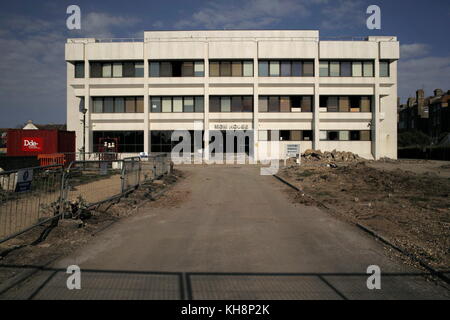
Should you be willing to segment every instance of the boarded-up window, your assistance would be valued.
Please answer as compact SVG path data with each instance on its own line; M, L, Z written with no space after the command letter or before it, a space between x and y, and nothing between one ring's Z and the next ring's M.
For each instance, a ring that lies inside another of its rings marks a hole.
M320 131L320 140L327 140L328 138L327 131Z
M336 77L340 76L340 63L338 62L333 61L331 62L330 63L330 76L332 77Z
M271 96L270 98L269 96L269 106L268 111L271 112L279 112L280 110L279 97L275 96Z
M90 73L91 78L98 78L102 76L102 67L101 63L91 63L91 75Z
M302 112L312 112L312 97L308 96L303 96L301 100L301 104Z
M244 96L242 99L243 112L253 112L253 97L251 96Z
M220 76L225 76L227 77L232 75L231 72L231 62L227 61L223 61L221 62L220 63Z
M122 63L114 63L113 66L113 77L123 77L123 68Z
M135 102L135 97L126 97L125 102L125 106L127 114L128 113L135 113L136 108L135 107L136 103Z
M214 96L210 96L209 99L209 112L220 112L221 110L221 106L220 97Z
M327 111L330 112L338 112L338 97L333 96L329 96L327 100Z
M290 112L290 98L287 96L284 96L280 97L280 112Z
M291 140L294 141L301 141L302 139L302 131L300 130L292 130L291 133Z
M234 112L242 112L242 98L239 96L233 96L232 98L231 107L231 111Z
M135 67L133 62L125 62L123 65L123 77L134 77L135 75ZM142 72L142 77L143 75L143 70ZM143 68L143 65L142 66ZM158 69L159 71L159 68Z
M242 76L242 63L239 61L233 61L232 64L232 76L235 77L235 76L240 77Z
M350 137L349 136L349 131L339 131L339 140L342 141L348 141Z
M371 141L371 132L367 130L363 131L360 131L360 140L363 141Z
M374 67L373 66L373 62L371 61L366 61L363 63L363 67L364 77L373 77L373 71Z
M204 75L204 62L202 61L198 61L194 63L194 76L199 77L203 77Z
M136 97L136 112L139 113L144 113L144 101L143 97Z
M210 62L210 76L212 77L216 77L220 76L220 67L219 62Z
M362 98L361 96L360 104L361 112L371 112L371 106L370 108L371 102L371 101L370 97L364 96Z
M349 97L347 96L343 96L339 97L339 112L349 112L350 110L350 104Z
M182 76L185 77L193 77L194 75L194 63L192 62L183 62L182 67Z
M259 107L258 108L259 112L268 112L268 97L264 96L260 96L259 98L259 102L258 103Z
M258 135L258 140L261 141L267 141L268 139L268 131L266 130L259 130Z
M171 77L172 75L172 66L170 62L161 62L160 65L160 76L163 77Z
M320 61L319 66L319 73L321 77L328 77L329 75L329 62L327 61Z
M313 77L314 75L314 62L310 61L307 61L303 62L303 76L309 77Z

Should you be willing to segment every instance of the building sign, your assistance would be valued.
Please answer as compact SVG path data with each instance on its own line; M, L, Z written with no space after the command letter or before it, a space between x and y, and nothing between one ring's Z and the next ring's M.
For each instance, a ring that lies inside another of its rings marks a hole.
M286 149L286 153L287 157L298 157L296 156L300 154L300 145L296 144L288 144Z
M29 137L25 137L23 138L22 139L22 151L27 152L38 152L43 151L43 139L39 137L35 137L27 138Z
M225 123L222 123L218 124L211 124L210 126L210 130L250 130L252 129L252 125L248 124L239 124L235 123L231 124Z
M16 174L16 183L15 192L26 192L31 190L31 186L33 178L33 170L31 169L22 169L24 170L19 170Z

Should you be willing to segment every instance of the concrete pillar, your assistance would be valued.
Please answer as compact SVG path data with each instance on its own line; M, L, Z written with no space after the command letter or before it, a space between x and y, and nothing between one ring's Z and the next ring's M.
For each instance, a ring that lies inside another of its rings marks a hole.
M374 80L373 91L374 91L372 107L372 122L371 126L372 138L372 154L375 160L378 160L380 157L380 91L379 86L380 88L379 79L379 57L376 58L374 65Z
M151 140L150 129L150 123L149 116L150 118L149 97L149 65L147 57L147 47L144 39L143 53L144 61L144 75L143 79L144 83L143 85L144 105L144 121L143 125L144 135L144 152L150 155L151 149L151 143L150 138Z
M203 138L204 142L204 146L203 155L204 161L209 161L209 44L205 40L204 45L204 134Z
M319 65L320 49L319 42L317 42L317 52L316 56L314 60L314 95L313 118L313 122L312 126L313 132L313 141L312 145L314 150L320 150L320 115L319 111L320 105L320 97L319 90L320 86L319 82L320 80L319 69ZM300 150L303 151L305 150Z
M92 134L93 127L91 121L91 114L92 112L91 107L90 84L90 70L89 61L87 55L87 47L88 46L84 45L84 64L85 76L84 99L85 107L87 110L85 120L85 128L83 128L83 124L84 123L80 122L81 129L81 133L83 136L83 129L85 133L85 152L93 152L93 132Z
M253 78L254 82L253 91L253 103L254 101L253 108L253 140L254 138L253 145L254 155L253 162L256 163L260 159L258 154L259 150L259 133L258 135L259 129L259 84L258 63L259 49L259 45L258 41L255 42L256 52L253 61Z

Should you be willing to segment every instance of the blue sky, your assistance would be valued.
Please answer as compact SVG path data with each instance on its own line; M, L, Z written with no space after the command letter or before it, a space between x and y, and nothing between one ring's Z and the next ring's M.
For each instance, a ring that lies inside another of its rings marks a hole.
M2 11L0 15L0 127L14 127L30 119L37 123L65 123L66 96L66 71L64 59L64 41L69 37L127 38L132 37L143 38L143 30L201 29L319 29L321 37L382 35L398 36L401 45L401 59L399 63L399 95L403 101L414 94L417 88L424 88L429 95L436 88L450 90L450 44L447 37L450 27L450 0L394 0L369 1L361 0L232 0L220 1L182 0L148 1L140 0L118 1L70 1L58 0L46 1L16 0L2 3ZM79 5L82 12L82 31L69 31L66 27L66 8L73 3ZM373 3L381 7L382 14L382 30L367 30L365 22L367 17L366 8Z

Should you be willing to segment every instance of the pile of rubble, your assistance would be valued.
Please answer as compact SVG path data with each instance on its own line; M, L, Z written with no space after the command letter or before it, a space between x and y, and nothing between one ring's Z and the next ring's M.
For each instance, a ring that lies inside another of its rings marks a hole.
M323 152L319 150L315 150L307 149L302 155L302 160L309 161L319 161L332 162L336 161L341 162L357 162L363 160L358 155L350 152L332 150L331 152L327 151Z

